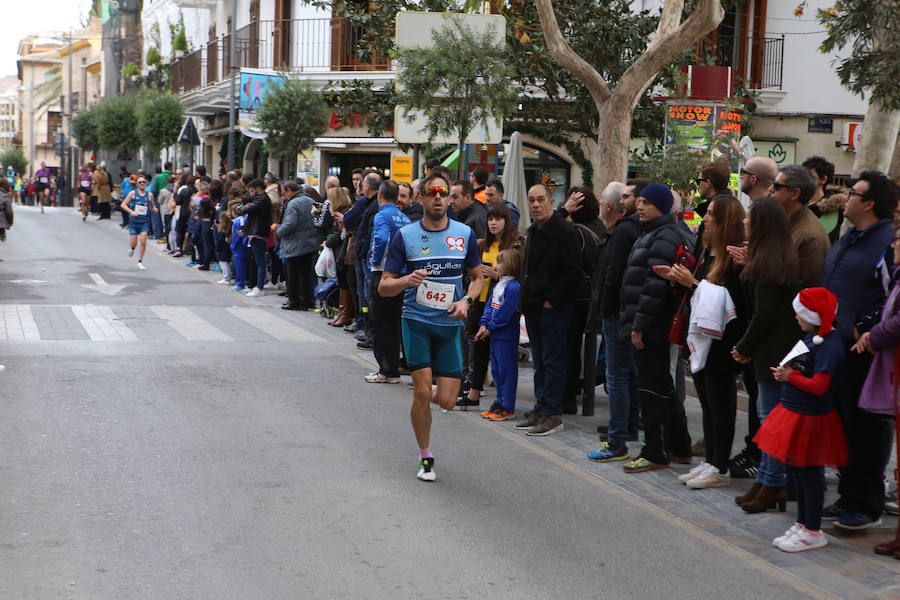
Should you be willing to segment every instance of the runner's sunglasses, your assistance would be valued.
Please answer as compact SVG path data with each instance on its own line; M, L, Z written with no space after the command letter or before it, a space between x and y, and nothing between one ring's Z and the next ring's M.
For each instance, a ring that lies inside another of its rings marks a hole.
M434 197L439 196L446 196L450 190L445 186L431 186L426 189L426 195Z

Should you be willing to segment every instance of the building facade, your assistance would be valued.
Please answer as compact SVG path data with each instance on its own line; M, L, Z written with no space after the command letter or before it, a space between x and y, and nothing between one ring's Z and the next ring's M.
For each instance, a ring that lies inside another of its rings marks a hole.
M21 146L20 116L19 105L19 79L14 76L0 77L0 150L15 146Z
M47 166L58 170L61 165L60 156L55 152L53 143L57 133L63 131L63 116L60 104L61 86L61 60L58 52L64 45L61 32L45 32L27 36L19 42L18 77L21 83L19 98L23 150L28 163L29 176L40 167L40 162L45 162Z

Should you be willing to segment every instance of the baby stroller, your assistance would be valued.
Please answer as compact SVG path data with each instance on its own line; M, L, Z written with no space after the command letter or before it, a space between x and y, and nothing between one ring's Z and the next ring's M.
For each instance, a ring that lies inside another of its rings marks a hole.
M339 286L336 278L329 278L316 286L314 292L317 306L316 310L324 318L331 320L335 319L339 304Z

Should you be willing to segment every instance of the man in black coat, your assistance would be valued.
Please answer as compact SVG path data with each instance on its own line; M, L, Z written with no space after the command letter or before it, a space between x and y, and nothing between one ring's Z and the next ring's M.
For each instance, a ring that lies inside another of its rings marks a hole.
M248 272L249 281L256 283L250 286L248 297L255 297L264 295L264 288L266 276L266 245L271 231L272 219L272 205L271 200L265 191L265 185L261 180L255 179L248 184L248 190L251 195L250 201L238 209L239 214L247 214L247 220L244 228L244 234L248 239L248 243L255 266L255 277L253 272Z
M528 205L533 223L527 232L521 295L521 310L526 322L534 368L534 393L538 402L515 427L526 431L527 435L548 435L564 428L561 416L561 404L566 385L567 333L573 310L573 299L582 277L579 251L574 227L554 211L552 196L546 186L538 184L528 191Z
M670 463L669 448L674 457L689 459L691 455L691 442L687 429L684 408L677 395L671 373L670 344L668 340L668 332L676 307L670 283L652 271L652 267L660 265L672 266L678 249L684 241L671 216L674 198L670 189L662 184L652 183L642 190L637 202L637 211L643 234L635 243L631 251L622 282L620 319L620 334L629 337L635 350L638 393L645 426L646 444L638 457L624 466L625 472L636 473L667 467Z

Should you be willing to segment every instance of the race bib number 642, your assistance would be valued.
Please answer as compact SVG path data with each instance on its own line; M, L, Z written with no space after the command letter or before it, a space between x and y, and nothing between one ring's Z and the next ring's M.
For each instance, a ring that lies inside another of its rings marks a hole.
M441 310L448 310L453 301L456 288L455 284L444 284L425 280L418 286L416 297L416 302L421 305Z

